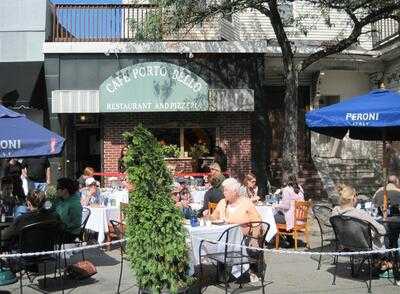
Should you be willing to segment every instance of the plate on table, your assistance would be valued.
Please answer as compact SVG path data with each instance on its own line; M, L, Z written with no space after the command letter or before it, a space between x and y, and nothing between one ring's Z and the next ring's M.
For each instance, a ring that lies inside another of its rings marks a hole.
M215 220L211 222L212 224L217 225L224 225L225 223L225 221L223 220Z

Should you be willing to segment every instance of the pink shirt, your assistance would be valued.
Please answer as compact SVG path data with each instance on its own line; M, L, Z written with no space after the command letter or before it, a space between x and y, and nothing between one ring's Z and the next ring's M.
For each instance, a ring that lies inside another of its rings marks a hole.
M294 219L295 201L304 201L304 196L302 187L300 187L300 190L298 194L295 193L292 187L288 186L286 186L286 187L282 189L282 199L280 203L275 206L276 209L281 211L284 213L286 224L287 230L291 230L294 226Z

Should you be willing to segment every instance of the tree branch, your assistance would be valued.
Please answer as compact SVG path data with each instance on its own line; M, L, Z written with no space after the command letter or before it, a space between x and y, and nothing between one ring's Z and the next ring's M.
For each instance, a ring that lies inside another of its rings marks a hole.
M389 18L392 12L400 9L400 3L388 5L377 10L372 12L354 24L353 30L347 38L341 40L337 43L333 45L328 46L310 55L301 62L300 70L303 71L312 64L321 59L330 55L334 54L339 53L349 48L352 44L356 43L359 37L362 33L362 29L366 26L375 22L382 19Z

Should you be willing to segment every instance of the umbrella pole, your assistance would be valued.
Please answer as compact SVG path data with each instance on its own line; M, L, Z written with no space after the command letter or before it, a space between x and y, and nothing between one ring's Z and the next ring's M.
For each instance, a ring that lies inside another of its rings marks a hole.
M383 192L383 212L382 210L383 215L383 219L385 219L387 218L388 198L387 192L388 172L388 161L386 147L385 133L384 131L383 142L383 175L384 179Z

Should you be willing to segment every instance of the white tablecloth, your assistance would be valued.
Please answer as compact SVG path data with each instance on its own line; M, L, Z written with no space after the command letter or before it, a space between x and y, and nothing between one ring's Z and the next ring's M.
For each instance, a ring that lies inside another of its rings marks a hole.
M120 203L128 203L129 201L129 192L125 190L117 190L108 195L109 200L110 199L114 199L116 200L116 204L118 208L120 207Z
M266 236L266 241L269 242L275 236L277 232L276 223L274 217L273 208L270 206L256 206L257 211L258 211L262 218L262 222L263 221L269 224L270 226L269 230Z
M91 212L90 216L86 225L86 229L93 231L98 232L98 242L101 243L105 240L106 234L108 231L108 225L110 220L119 220L120 213L120 209L116 207L88 207Z
M129 192L125 190L118 190L110 191L112 190L108 190L101 192L101 196L104 197L108 198L110 202L113 198L115 200L116 206L117 207L119 208L120 207L120 203L128 203L129 201Z
M185 225L185 227L188 232L191 246L192 256L192 261L194 265L200 265L199 253L200 243L202 239L213 241L217 241L224 231L229 228L235 225L231 224L227 225L218 225L204 226L192 227L189 225ZM241 236L240 230L237 231L240 232L232 237L232 243L241 243ZM206 253L211 253L210 251Z

